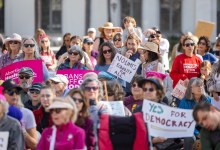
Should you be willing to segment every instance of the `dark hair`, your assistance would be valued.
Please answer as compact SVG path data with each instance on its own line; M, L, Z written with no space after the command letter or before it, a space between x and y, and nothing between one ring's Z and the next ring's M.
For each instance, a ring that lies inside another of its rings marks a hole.
M208 37L206 36L201 36L199 39L197 44L198 44L202 41L200 40L204 40L206 44L207 50L206 48L205 52L209 52L209 51L211 47L211 43Z
M125 96L125 93L120 83L116 80L109 80L111 81L107 81L107 89L108 93L114 94L114 101L123 101ZM107 94L106 92L105 94Z
M63 37L63 45L65 45L65 37L67 36L71 36L71 33L65 33Z
M73 41L74 39L78 39L82 42L81 38L79 36L75 35L73 35L70 39L70 41Z
M106 61L103 54L103 48L104 46L108 46L112 51L112 56L111 61L112 61L116 54L116 49L112 43L110 42L105 42L102 44L101 45L99 48L98 63L99 65L104 66L106 62Z
M137 83L146 78L144 78L144 77L140 75L136 75L136 77L135 75L131 82L131 85L136 82Z
M83 106L81 111L79 113L78 111L78 116L76 122L74 123L80 127L84 127L83 126L85 122L85 118L86 120L89 116L89 112L88 110L89 106L88 101L86 101L85 97L82 91L78 88L73 88L75 89L71 89L68 94L70 97L74 97L72 96L78 93L80 95L84 101L83 102Z
M193 112L193 117L196 122L200 121L198 120L198 116L197 115L198 111L202 111L207 112L211 111L211 107L212 107L210 103L206 103L202 102L204 103L199 103L194 107Z
M118 37L122 38L122 34L119 32L115 34L113 38L113 41L115 41L117 37Z
M145 62L152 62L156 60L160 60L161 59L157 53L151 51L147 51L148 53L148 60Z
M185 42L188 40L194 41L193 42L195 45L195 42L192 36L186 36L183 40L183 46L185 46ZM194 47L193 54L197 53L196 52L196 44ZM184 52L185 54L185 50L184 48Z
M183 52L183 48L181 47L183 47L183 43L181 43L182 36L183 37L185 37L185 34L181 34L180 37L177 49L178 52Z

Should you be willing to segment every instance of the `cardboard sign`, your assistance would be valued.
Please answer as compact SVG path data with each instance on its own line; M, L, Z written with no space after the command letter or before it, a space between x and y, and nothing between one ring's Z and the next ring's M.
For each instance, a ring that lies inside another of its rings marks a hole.
M108 70L108 72L116 76L121 79L130 83L138 68L139 65L140 64L129 59L118 53L117 53L112 62Z
M212 34L214 30L215 23L213 22L203 21L201 20L197 22L197 25L195 31L195 35L199 38L201 36L205 36L209 37L210 40L212 38Z
M109 109L110 107L110 113L111 115L120 116L125 116L124 105L123 106L123 101L101 101L98 103L103 104L104 104L108 106Z
M0 150L7 150L8 144L9 132L7 131L3 132L0 132Z
M194 133L195 126L195 122L192 115L192 110L183 109L175 108L164 105L154 102L148 100L144 100L142 109L143 113L143 116L145 121L148 125L150 136L159 137L171 138L188 137L192 137Z
M38 82L43 82L43 73L42 60L24 60L26 61L21 61L13 63L5 67L0 70L1 74L1 79L3 80L12 79L16 82L18 83L18 74L19 70L23 67L28 67L32 69L34 73L34 79L33 83Z
M68 84L68 88L70 89L74 88L78 88L81 84L83 82L83 78L84 74L88 73L89 72L94 72L98 74L98 71L84 70L77 70L69 69L67 70L57 70L57 73L55 74L62 74L66 76L69 82Z
M184 96L186 91L186 87L184 85L184 81L183 80L179 80L177 84L171 93L171 95L172 95L177 98L181 100Z

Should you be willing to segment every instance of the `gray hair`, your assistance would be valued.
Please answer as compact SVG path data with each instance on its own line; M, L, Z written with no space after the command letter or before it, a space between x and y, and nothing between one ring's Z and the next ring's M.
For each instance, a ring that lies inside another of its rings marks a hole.
M205 84L203 83L202 79L195 77L194 77L190 79L186 90L184 98L188 99L189 100L195 99L194 98L194 96L192 92L192 86L200 86ZM206 95L207 95L205 92L205 90L203 86L202 100L205 100L206 99Z
M98 84L99 90L99 94L98 99L101 100L103 99L103 85L101 81L100 81L96 78L91 78L87 77L83 82L80 87L83 92L85 91L85 88L88 83L92 82L96 82Z
M34 38L30 37L25 37L27 38L23 38L22 43L22 49L24 48L24 45L25 41L30 40L32 40L33 41L35 45L35 49L34 56L36 59L41 59L41 57L39 53L39 48L36 41L35 42ZM25 54L23 50L21 51L23 52L20 53L19 58L24 58Z

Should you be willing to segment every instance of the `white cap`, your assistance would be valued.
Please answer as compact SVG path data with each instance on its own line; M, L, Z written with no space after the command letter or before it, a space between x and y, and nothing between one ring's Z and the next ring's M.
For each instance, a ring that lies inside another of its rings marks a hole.
M90 28L86 31L88 32L92 32L96 33L96 29L94 28Z

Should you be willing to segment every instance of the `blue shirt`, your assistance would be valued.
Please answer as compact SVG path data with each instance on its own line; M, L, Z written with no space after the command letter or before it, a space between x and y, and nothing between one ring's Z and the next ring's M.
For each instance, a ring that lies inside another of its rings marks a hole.
M217 57L216 59L215 55L212 54L208 52L203 56L202 55L203 60L207 60L210 61L211 65L212 64L217 61Z

